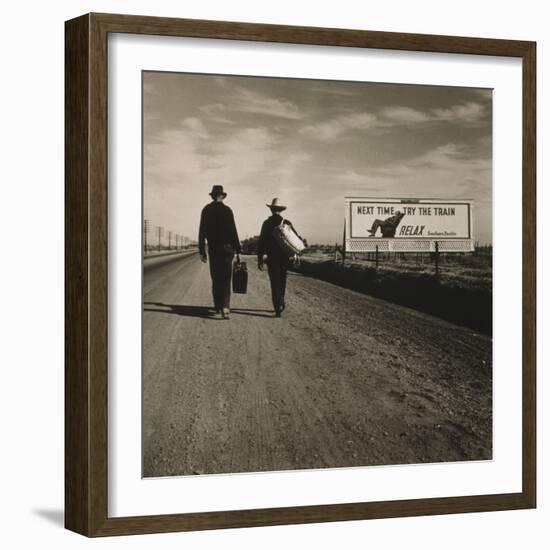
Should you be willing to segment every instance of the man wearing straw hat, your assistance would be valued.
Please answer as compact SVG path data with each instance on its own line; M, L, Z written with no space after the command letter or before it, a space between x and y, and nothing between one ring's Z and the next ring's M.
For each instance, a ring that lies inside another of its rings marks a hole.
M285 300L287 273L289 262L289 253L284 251L277 241L274 235L275 228L283 223L291 228L297 236L301 239L289 220L283 219L280 213L286 209L286 206L282 205L278 198L274 198L271 204L265 204L271 211L272 215L264 221L261 230L258 245L258 268L263 271L264 261L264 255L267 255L267 265L271 288L273 306L277 317L281 317L286 305Z
M235 253L240 254L241 248L232 210L227 206L223 202L227 195L221 185L214 185L210 194L213 200L202 209L199 230L199 253L203 262L207 262L207 258L205 240L208 245L208 255L212 287L213 300L216 313L220 313L224 319L229 319L231 288L232 266Z

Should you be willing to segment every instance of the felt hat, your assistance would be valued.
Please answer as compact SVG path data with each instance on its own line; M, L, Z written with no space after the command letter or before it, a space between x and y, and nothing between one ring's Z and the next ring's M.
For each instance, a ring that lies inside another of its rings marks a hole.
M212 190L209 195L213 198L217 198L216 197L221 195L225 198L228 194L224 192L223 187L222 185L213 185Z
M270 204L266 204L267 207L273 210L278 211L282 211L286 209L287 207L281 204L279 198L273 198L272 203Z

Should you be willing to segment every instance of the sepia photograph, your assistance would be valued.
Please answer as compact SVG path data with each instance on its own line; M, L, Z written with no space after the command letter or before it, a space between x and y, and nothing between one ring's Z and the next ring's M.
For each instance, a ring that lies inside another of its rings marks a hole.
M493 172L492 89L387 83L142 71L142 166L143 220L142 243L142 474L145 478L493 460Z

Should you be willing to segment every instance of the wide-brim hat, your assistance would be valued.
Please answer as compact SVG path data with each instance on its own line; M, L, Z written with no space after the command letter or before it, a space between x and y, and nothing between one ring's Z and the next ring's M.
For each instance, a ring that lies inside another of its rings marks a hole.
M266 204L267 207L273 210L284 211L287 207L281 204L279 199L274 197L271 204Z
M224 192L223 187L222 185L214 185L209 195L214 198L218 196L222 196L225 198L228 194Z

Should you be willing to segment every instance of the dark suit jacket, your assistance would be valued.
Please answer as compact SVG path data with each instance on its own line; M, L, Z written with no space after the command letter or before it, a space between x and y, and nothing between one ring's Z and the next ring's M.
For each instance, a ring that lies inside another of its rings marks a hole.
M221 202L213 201L204 207L201 213L198 242L199 240L199 251L201 255L205 254L205 241L207 241L209 250L214 251L222 251L225 245L230 245L236 253L241 253L241 248L232 210L227 206Z

